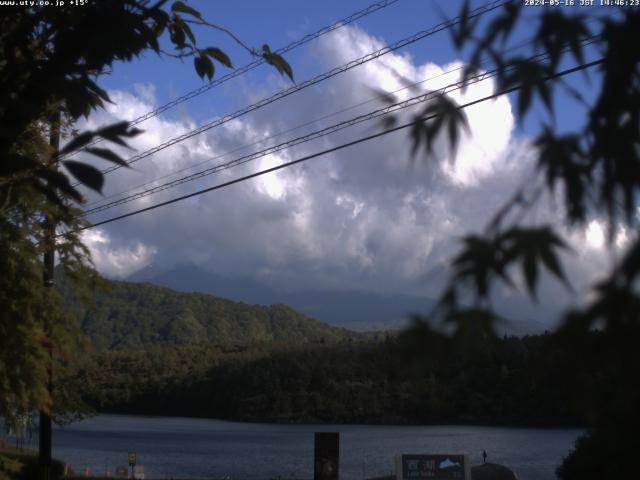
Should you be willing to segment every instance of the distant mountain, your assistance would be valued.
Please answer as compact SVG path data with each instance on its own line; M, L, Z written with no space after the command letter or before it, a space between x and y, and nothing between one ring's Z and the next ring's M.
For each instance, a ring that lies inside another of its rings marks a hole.
M425 314L433 307L434 303L430 298L398 294L387 295L370 292L318 290L320 291L303 291L290 293L285 295L284 302L299 311L325 322L359 330L373 330L396 329L406 326L409 314Z
M127 278L128 281L145 282L168 287L182 292L201 292L236 301L262 305L285 304L306 315L329 324L360 330L396 329L404 325L408 314L427 312L433 305L433 301L425 297L398 294L386 295L370 292L323 290L309 290L293 292L285 292L279 291L249 277L225 277L211 273L196 266L182 266L162 271L153 266L148 266Z
M271 305L281 303L288 304L280 294L266 286L248 277L223 277L210 273L203 269L195 266L181 266L167 270L163 270L153 265L149 265L129 276L126 280L132 282L145 282L167 287L182 292L195 292L204 293L231 300L251 304Z
M157 276L162 274L165 270L159 267L154 264L150 264L146 266L130 275L126 280L134 282L147 282Z
M73 293L67 288L61 288L67 303L78 318L84 331L99 350L140 349L160 345L198 344L207 343L224 346L239 346L265 342L295 343L316 342L332 342L357 337L356 333L322 323L299 313L285 305L262 306L245 304L198 293L185 293L154 285L119 281L107 281L109 291L96 293L93 308L84 307L74 300Z

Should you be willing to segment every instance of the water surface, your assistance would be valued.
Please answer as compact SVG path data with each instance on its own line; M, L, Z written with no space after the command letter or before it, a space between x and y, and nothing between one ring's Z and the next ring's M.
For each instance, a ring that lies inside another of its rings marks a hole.
M555 467L572 447L575 439L583 431L576 429L535 429L465 426L376 426L354 425L286 425L242 423L205 419L116 415L101 415L54 430L54 456L65 461L76 471L83 472L88 467L95 475L114 470L117 465L127 465L127 451L134 449L147 478L223 478L258 480L280 478L313 479L313 432L318 431L340 431L340 480L354 480L391 474L395 455L403 453L468 453L473 464L481 463L481 450L487 450L489 461L506 465L513 469L521 480L553 480Z

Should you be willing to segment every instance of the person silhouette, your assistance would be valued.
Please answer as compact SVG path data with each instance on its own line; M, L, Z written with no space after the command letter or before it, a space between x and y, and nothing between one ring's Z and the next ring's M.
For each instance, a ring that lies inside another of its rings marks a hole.
M482 455L483 459L483 463L486 463L487 454L485 449L484 451L483 449Z

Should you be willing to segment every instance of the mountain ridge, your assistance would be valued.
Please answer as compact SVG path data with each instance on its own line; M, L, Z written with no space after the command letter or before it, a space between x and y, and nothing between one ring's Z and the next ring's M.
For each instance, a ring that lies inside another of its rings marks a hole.
M130 281L138 282L142 281L171 288L178 291L207 293L216 296L246 303L261 305L284 304L305 315L330 325L346 328L360 332L388 330L398 330L409 325L409 317L414 314L427 315L436 303L432 298L397 293L391 294L353 290L349 291L329 290L303 290L291 292L277 290L255 279L244 276L227 277L210 272L199 266L187 264L165 268L150 264L126 278ZM531 308L527 313L502 300L500 315L511 320L496 323L496 329L499 335L517 335L540 334L553 328L551 324L536 320L536 313ZM542 311L538 315L548 316L548 312Z
M407 316L414 313L427 313L434 304L433 300L427 297L399 294L382 294L364 291L306 290L291 292L277 290L259 281L249 277L224 277L192 265L185 265L164 269L149 265L126 277L126 281L151 283L184 292L200 292L245 303L262 305L285 304L305 315L331 325L359 330L397 329L405 325Z
M160 345L210 344L222 346L240 346L262 343L282 342L287 343L334 342L356 338L358 334L343 328L328 325L300 313L286 305L279 304L267 306L246 304L212 296L208 294L180 292L159 285L112 280L106 280L107 291L97 291L93 298L93 305L89 307L82 305L68 285L61 288L61 292L68 306L80 323L84 333L90 337L98 350L144 349Z

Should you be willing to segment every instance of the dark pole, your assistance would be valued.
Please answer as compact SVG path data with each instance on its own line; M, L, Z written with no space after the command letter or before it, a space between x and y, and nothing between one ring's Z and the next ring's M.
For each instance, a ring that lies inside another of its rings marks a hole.
M52 454L52 425L51 412L40 410L39 435L39 456L40 480L50 480L51 476ZM47 216L44 221L44 234L45 248L43 260L43 284L45 288L52 288L54 284L55 240L55 221L51 216ZM53 115L50 125L50 134L49 143L55 152L59 151L60 129L60 112L56 111ZM47 347L49 351L48 380L48 390L50 397L52 394L52 345L50 339L47 338ZM52 156L51 168L56 168Z
M315 432L314 439L314 480L339 480L339 432Z

